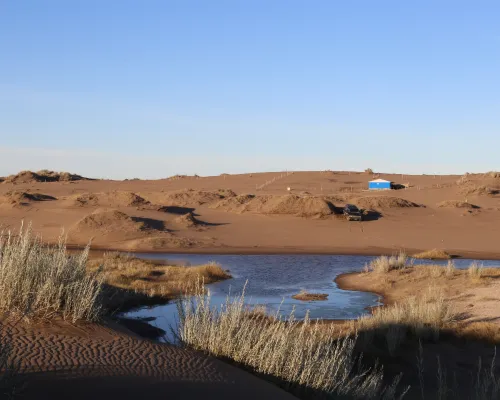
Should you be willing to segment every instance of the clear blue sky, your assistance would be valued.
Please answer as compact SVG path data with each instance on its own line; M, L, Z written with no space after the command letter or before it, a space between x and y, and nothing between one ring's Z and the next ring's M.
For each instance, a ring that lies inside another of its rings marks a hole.
M372 169L411 173L456 173L500 169L500 1L460 0L381 1L212 0L146 1L132 0L3 0L0 4L0 175L31 169L67 170L98 177L164 177L178 173L207 175L270 170Z

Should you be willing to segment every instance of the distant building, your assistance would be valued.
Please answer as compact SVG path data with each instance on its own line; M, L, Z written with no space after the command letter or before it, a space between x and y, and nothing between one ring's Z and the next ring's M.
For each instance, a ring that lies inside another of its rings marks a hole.
M381 179L377 179L375 180L369 181L369 182L368 186L369 190L390 190L392 187L392 182L390 181L385 180Z

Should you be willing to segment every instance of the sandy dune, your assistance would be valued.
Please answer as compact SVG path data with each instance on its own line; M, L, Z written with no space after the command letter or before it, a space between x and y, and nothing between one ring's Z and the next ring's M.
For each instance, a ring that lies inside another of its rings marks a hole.
M48 241L55 241L62 229L69 234L71 245L85 245L92 236L94 247L145 251L239 252L250 253L290 252L371 254L390 253L402 249L412 253L435 248L445 250L452 254L473 257L500 258L497 238L500 233L500 179L494 173L457 176L376 175L410 188L379 193L366 191L367 183L373 176L365 173L318 171L314 172L272 173L194 177L179 176L157 181L133 180L128 181L76 180L41 181L25 172L18 178L9 178L0 184L0 196L4 204L0 208L0 223L2 227L16 229L22 220L33 221L34 228ZM111 209L126 215L129 222L115 229L81 226L81 222L92 217L95 210ZM372 211L363 223L347 222L337 214L346 202ZM12 190L30 196L46 195L56 199L50 201L22 200L23 206L14 206L6 198Z
M104 325L84 323L74 326L59 320L31 325L20 323L8 324L13 340L14 354L26 370L22 380L26 383L21 398L32 399L107 399L113 398L134 399L146 395L151 399L190 399L207 398L230 399L290 399L295 398L277 387L237 368L198 352L140 339L119 325L109 322Z

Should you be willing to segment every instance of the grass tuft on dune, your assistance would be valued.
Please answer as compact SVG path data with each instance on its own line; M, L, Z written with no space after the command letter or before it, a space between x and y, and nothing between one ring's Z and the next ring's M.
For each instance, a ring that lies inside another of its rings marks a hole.
M53 246L44 245L39 237L33 235L31 225L26 229L21 228L17 235L10 232L0 234L0 293L0 312L11 313L28 318L33 317L49 318L56 314L61 314L64 318L72 321L81 320L97 320L101 312L99 297L101 290L101 281L98 271L88 275L86 267L89 248L76 255L67 256L65 239L61 236L57 245Z
M228 358L239 364L249 367L257 373L283 380L292 393L296 390L313 396L316 393L337 398L391 398L398 382L385 388L382 369L376 366L371 368L363 368L355 354L355 338L346 337L339 338L334 325L325 326L314 324L307 318L303 321L296 321L293 316L282 318L277 314L272 318L262 318L261 313L252 313L245 304L244 294L233 299L228 298L220 308L212 306L210 294L200 290L199 294L193 298L185 298L178 303L180 321L178 329L178 337L183 344L221 358ZM300 398L311 398L307 395ZM383 397L385 392L389 397Z

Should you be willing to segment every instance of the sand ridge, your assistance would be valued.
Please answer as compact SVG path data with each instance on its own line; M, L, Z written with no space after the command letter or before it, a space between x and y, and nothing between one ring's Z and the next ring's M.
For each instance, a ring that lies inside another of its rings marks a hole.
M98 180L57 181L51 182L5 183L0 186L0 197L13 190L50 195L58 200L30 202L37 207L0 207L0 225L15 230L22 221L33 221L34 228L46 241L55 242L63 229L67 232L73 228L70 245L83 246L94 236L93 246L110 249L165 251L263 253L275 252L312 253L390 254L403 249L413 253L433 248L443 249L452 254L489 258L500 256L495 238L500 234L500 195L492 194L500 188L500 179L483 174L452 176L371 174L342 171L307 171L290 173L263 173L175 179L114 181ZM106 233L100 226L77 229L81 234L75 235L74 226L98 209L112 209L127 215L132 221L110 221L110 227L128 223L129 229L114 228ZM362 223L347 222L340 214L345 203L352 203L372 211ZM390 180L407 188L388 192L373 192L366 190L369 180L376 177ZM462 189L469 186L492 188L491 195L462 195ZM472 204L480 208L471 210L438 206L449 200ZM190 227L189 212L198 220L205 222L209 230ZM149 228L139 228L141 222Z

